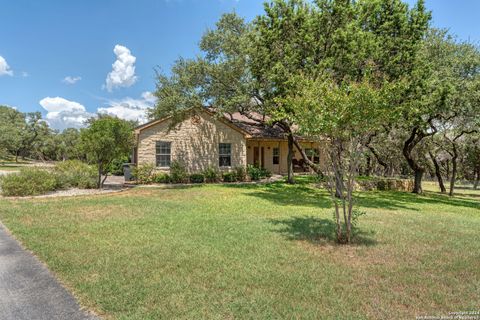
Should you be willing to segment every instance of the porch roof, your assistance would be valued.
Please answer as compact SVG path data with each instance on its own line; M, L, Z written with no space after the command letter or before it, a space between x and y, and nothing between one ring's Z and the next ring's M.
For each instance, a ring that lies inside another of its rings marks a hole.
M224 117L231 123L244 131L249 133L251 139L274 140L286 140L287 136L285 131L277 124L273 125L269 125L265 124L265 121L268 121L268 117L262 115L258 113L252 112L247 115L237 112L233 113L224 113ZM295 136L297 140L309 140L297 134Z

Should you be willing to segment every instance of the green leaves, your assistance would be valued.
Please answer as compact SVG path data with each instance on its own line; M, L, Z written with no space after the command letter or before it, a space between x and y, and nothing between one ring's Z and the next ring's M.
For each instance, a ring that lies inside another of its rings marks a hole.
M342 138L342 137L362 135L377 129L392 112L389 102L395 87L389 83L385 83L381 88L374 86L366 79L361 82L346 82L339 84L329 76L324 76L313 79L300 76L291 81L295 83L290 93L284 98L278 99L277 103L281 106L285 104L295 106L295 115L294 120L303 134L311 136L326 136Z
M133 129L130 123L124 120L114 117L104 115L100 115L98 119L90 119L88 128L81 130L80 136L82 148L91 162L105 166L114 159L126 155L130 153L134 145Z
M430 16L421 0L413 9L400 0L346 1L319 0L312 2L300 0L276 0L264 4L265 12L248 24L234 13L224 15L212 30L207 31L200 42L201 55L193 60L180 59L175 63L170 76L158 74L156 95L159 101L149 114L152 119L169 115L180 121L185 110L202 105L213 105L220 112L247 112L254 111L267 115L271 122L279 121L286 125L298 124L303 133L320 134L321 129L330 134L343 128L356 131L376 127L381 119L397 119L415 108L422 109L416 104L404 101L414 97L412 75L417 72L418 82L423 81L421 68L416 68L420 47L428 26ZM399 106L411 108L402 113ZM320 122L314 129L314 121Z

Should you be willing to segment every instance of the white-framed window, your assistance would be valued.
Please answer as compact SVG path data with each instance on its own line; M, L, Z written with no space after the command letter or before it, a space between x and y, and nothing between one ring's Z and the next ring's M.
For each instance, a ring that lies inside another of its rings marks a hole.
M171 159L171 142L161 141L156 141L156 166L159 167L170 167Z
M274 147L272 151L272 160L274 165L278 165L280 160L280 149L278 147Z
M222 167L230 167L231 165L231 144L229 143L219 143L219 166Z

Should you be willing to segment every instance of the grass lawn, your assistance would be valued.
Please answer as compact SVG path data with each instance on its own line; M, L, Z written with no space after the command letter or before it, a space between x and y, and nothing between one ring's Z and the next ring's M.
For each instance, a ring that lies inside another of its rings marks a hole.
M20 158L18 162L16 162L10 159L2 159L4 158L0 159L0 171L18 171L26 165L30 164L30 162L25 160L20 160Z
M368 213L361 218L355 246L336 246L333 241L332 209L325 191L315 189L305 183L291 186L276 183L268 185L207 185L174 189L138 188L119 194L69 198L10 200L0 200L0 219L26 247L36 253L76 295L82 304L107 318L130 319L227 319L231 318L284 319L326 319L411 319L416 315L445 315L453 311L480 310L480 191L457 189L459 195L453 199L431 191L423 196L391 192L361 192L361 208Z
M12 165L4 165L0 164L0 171L18 171L24 166Z

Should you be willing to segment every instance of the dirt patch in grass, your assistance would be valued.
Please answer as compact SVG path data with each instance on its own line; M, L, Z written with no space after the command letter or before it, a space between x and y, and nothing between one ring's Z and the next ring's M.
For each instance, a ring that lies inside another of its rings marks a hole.
M27 215L20 217L20 221L23 225L27 226L31 226L34 223L35 219L33 219L30 215Z

